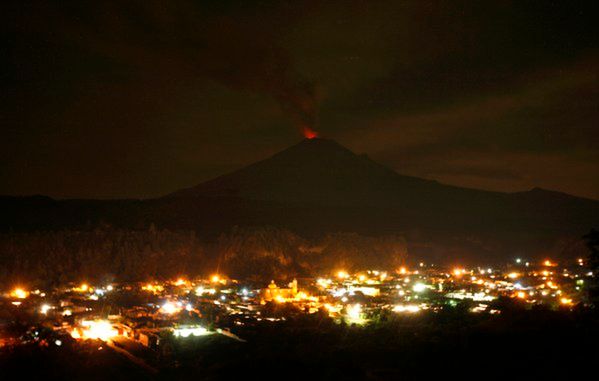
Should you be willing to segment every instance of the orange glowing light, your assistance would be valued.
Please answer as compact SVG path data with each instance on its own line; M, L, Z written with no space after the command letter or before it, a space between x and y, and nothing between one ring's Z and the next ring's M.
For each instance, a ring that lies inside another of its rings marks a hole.
M165 289L160 285L155 285L153 284L149 283L146 285L142 286L142 290L144 290L150 292L155 293L155 294L163 291Z
M213 275L211 278L211 282L216 283L220 282L220 276L218 275Z
M565 305L569 305L572 304L572 299L564 297L560 299L560 303Z
M98 339L106 341L113 337L118 335L118 333L112 326L108 321L102 320L96 320L92 321L81 321L81 327L72 331L71 336L76 339Z
M345 271L338 271L337 273L337 277L340 279L345 279L349 277L349 274Z
M309 127L308 126L304 126L302 129L303 134L306 139L313 139L318 137L318 133Z
M78 287L74 287L72 290L76 292L85 292L90 291L90 292L94 291L85 283L83 283Z
M165 302L160 309L160 312L166 314L175 314L181 311L181 307L177 303L169 302Z
M13 290L10 295L15 298L22 299L24 299L28 297L29 293L21 288L17 288Z
M305 292L301 291L297 293L295 297L296 300L306 300L310 298L310 296Z

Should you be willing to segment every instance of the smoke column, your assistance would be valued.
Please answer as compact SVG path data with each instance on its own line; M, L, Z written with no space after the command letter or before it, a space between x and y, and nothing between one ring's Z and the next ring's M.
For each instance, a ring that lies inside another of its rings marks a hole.
M277 101L283 111L290 115L296 125L306 138L316 137L316 100L314 84L299 73L287 51L281 47L277 40L290 21L300 13L295 9L287 10L283 18L276 9L264 9L264 19L272 22L256 23L240 14L231 14L226 11L212 9L193 2L169 6L169 2L149 1L137 2L133 8L122 1L106 1L87 7L49 7L48 14L35 15L40 28L55 30L54 36L75 45L86 42L79 48L89 50L122 64L145 68L152 67L163 72L171 71L210 78L228 87L238 90L267 94ZM71 12L83 17L71 18ZM86 20L85 24L76 20ZM111 31L119 32L111 36Z

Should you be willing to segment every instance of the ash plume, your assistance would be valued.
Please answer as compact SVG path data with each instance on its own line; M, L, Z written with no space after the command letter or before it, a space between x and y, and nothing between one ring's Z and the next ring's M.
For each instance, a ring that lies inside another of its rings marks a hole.
M209 36L204 41L207 52L213 59L200 62L201 72L229 87L269 95L277 101L283 110L291 116L298 127L306 137L313 137L317 134L314 131L316 124L316 92L314 83L306 79L296 68L288 52L277 44L269 33L243 25L227 23L216 29L218 36ZM224 29L227 33L221 33Z
M316 97L314 84L299 73L287 51L279 43L284 29L306 9L293 9L262 6L257 9L245 9L246 14L190 2L176 5L162 2L145 1L127 5L122 1L97 3L89 7L60 6L56 5L45 8L43 14L29 14L27 24L36 29L30 32L51 29L57 45L72 45L109 59L116 64L130 66L152 78L152 82L164 81L171 86L179 80L196 76L209 78L233 89L269 95L277 101L284 112L290 115L296 125L307 136L315 137L314 129L316 122ZM247 15L258 11L262 15L257 21Z

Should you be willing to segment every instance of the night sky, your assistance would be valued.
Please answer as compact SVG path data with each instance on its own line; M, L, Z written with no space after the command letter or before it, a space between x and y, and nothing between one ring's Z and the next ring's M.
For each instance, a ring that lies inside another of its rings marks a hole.
M597 10L592 1L414 1L226 2L129 1L108 2L9 2L0 6L1 31L0 114L0 194L21 195L42 194L63 198L153 198L195 184L266 157L302 139L301 128L313 126L322 136L333 139L402 173L462 186L503 191L520 191L539 186L599 200L599 59Z

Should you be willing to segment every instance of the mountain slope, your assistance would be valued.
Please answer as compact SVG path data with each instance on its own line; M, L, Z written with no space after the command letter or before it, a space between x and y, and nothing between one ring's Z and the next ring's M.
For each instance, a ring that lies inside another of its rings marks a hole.
M377 234L401 232L412 237L412 242L420 241L425 246L435 242L447 248L455 246L458 251L467 246L491 255L504 255L508 252L541 252L553 249L558 241L575 240L599 222L599 202L536 188L528 192L506 193L485 191L445 185L437 182L401 175L361 155L357 155L332 140L312 139L303 141L264 160L201 184L166 196L166 200L193 203L195 199L225 200L230 199L245 200L246 205L261 203L260 211L247 212L253 207L240 207L237 213L252 215L258 224L282 225L301 232L330 231L356 231L366 234Z
M306 237L322 236L333 232L352 232L372 236L402 234L407 238L409 251L414 256L493 258L499 260L517 255L544 256L550 253L564 253L599 221L599 202L536 188L528 192L506 193L485 191L444 185L434 181L401 175L361 155L357 155L332 140L312 139L302 141L266 159L190 188L178 191L161 198L146 200L54 200L42 197L26 198L0 198L3 213L0 217L0 230L13 229L38 230L87 227L103 222L129 228L146 227L152 223L171 229L192 229L211 240L235 226L272 226L287 229Z
M357 155L334 141L316 138L304 140L266 159L193 187L181 190L166 196L165 200L186 199L191 203L193 199L201 198L218 199L230 198L273 203L284 206L362 209L383 209L382 218L391 214L400 219L408 220L416 227L441 227L445 224L453 224L462 229L529 227L533 225L546 223L545 228L552 229L552 223L569 225L577 225L576 229L594 223L599 216L599 202L536 188L528 192L506 193L477 190L446 185L433 181L402 175L369 159L364 155Z
M264 160L201 184L197 186L172 193L166 197L237 197L247 199L297 204L314 204L332 206L341 205L345 206L398 205L409 203L416 199L413 195L418 195L417 199L444 194L449 197L472 196L469 190L440 184L434 181L401 175L371 160L364 155L357 155L334 141L325 139L316 138L305 140ZM494 196L494 192L475 191L477 195Z

